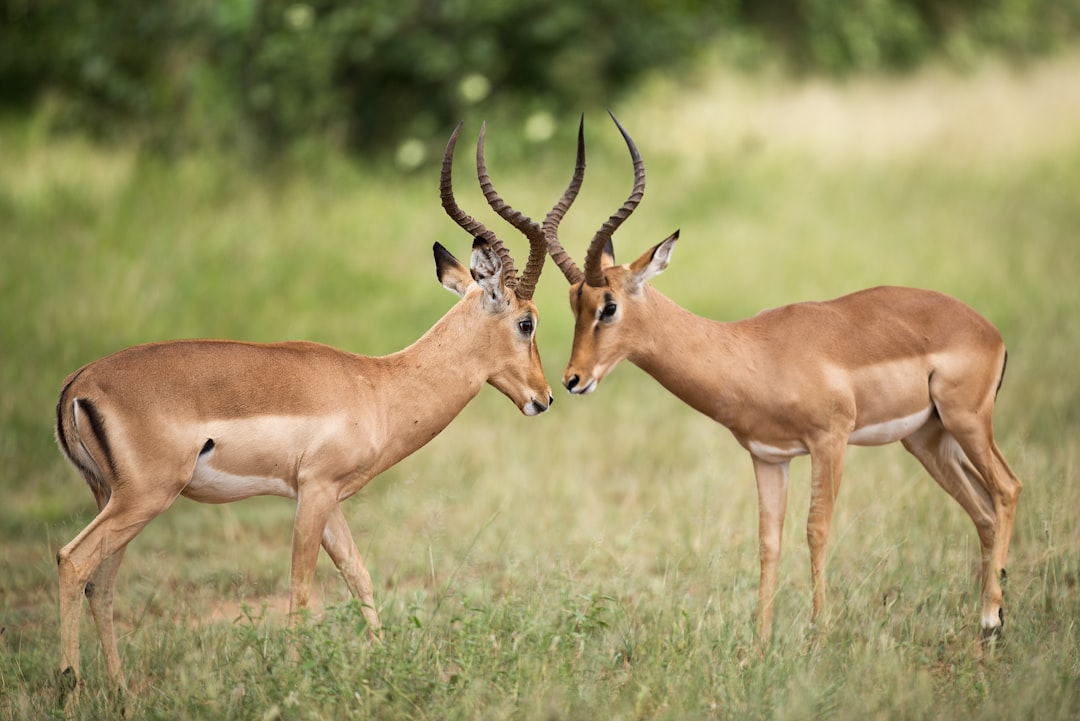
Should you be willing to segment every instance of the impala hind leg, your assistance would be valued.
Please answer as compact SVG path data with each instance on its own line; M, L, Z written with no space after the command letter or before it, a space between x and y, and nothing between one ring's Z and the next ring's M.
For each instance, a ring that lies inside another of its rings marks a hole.
M956 441L966 460L965 473L971 483L978 483L991 501L994 518L994 532L990 541L989 558L983 573L984 585L980 626L986 638L999 634L1003 621L1001 581L1005 574L1005 564L1018 498L1023 485L1005 462L992 438L988 420L973 416L960 424L943 417L945 428Z
M125 686L117 645L114 624L114 611L115 581L127 547L126 543L102 562L91 577L85 591L100 642L102 646L108 676L113 687L122 690Z
M753 457L754 468L758 491L759 513L759 542L760 570L757 618L758 641L763 649L771 640L774 606L778 582L778 565L781 548L783 525L786 512L789 462L772 463Z
M373 640L378 641L381 626L375 606L371 578L355 543L340 505L336 505L331 512L322 536L322 545L342 575L351 592L361 602L361 611L368 624L368 635Z
M846 442L833 443L811 450L811 495L807 526L807 538L810 551L811 575L813 591L812 624L817 629L823 617L826 601L826 583L825 579L826 549L831 527L835 503L839 491L845 456Z
M954 437L945 429L940 420L935 416L922 427L902 441L903 446L918 459L929 473L961 506L973 521L979 538L981 562L980 567L982 617L997 616L1001 601L1000 589L995 589L998 582L993 562L993 550L998 527L994 504L980 476Z
M114 495L89 525L57 554L60 592L61 638L61 693L73 691L76 696L80 677L79 634L83 595L89 595L92 611L106 658L107 669L112 681L123 684L112 621L112 600L115 578L127 544L156 516L171 504L171 500L157 507L144 502L137 506L126 504Z

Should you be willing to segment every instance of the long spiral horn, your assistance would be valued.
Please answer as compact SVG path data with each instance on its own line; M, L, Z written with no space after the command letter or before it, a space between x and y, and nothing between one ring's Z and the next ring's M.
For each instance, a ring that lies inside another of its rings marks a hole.
M546 242L541 227L529 217L514 209L502 199L494 188L486 167L484 148L487 123L483 123L478 140L476 159L478 177L482 191L490 207L501 217L526 236L530 243L530 251L525 269L520 278L515 278L512 287L517 295L524 300L531 300L546 257Z
M452 168L454 151L459 133L464 121L457 125L448 142L443 160L440 178L440 194L443 208L451 219L473 236L485 240L491 249L497 252L503 264L504 277L508 286L516 284L517 276L512 257L497 236L478 221L463 211L456 202L452 188Z
M634 185L630 195L618 211L611 216L594 235L586 255L585 266L585 280L589 286L600 287L606 284L601 267L601 259L605 246L611 243L613 234L618 228L632 213L643 197L645 185L645 169L641 156L629 134L609 109L609 114L621 133L630 152L634 167Z
M575 170L569 185L562 197L547 215L543 224L543 229L548 251L554 261L572 286L582 280L583 274L558 240L558 226L575 199L582 185L585 168L584 114L582 114L579 126L576 163Z

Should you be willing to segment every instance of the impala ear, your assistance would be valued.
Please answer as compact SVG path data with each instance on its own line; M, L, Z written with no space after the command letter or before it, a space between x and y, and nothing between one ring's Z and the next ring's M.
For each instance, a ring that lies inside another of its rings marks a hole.
M630 292L635 293L650 279L665 270L669 263L674 246L679 237L679 232L677 229L672 235L642 255L630 265L631 276L632 280L628 288Z
M460 297L464 295L473 281L468 269L445 248L440 243L436 242L433 247L437 277L443 286Z
M474 242L471 260L471 271L472 277L483 289L482 303L489 312L497 312L507 305L511 291L505 286L504 268L500 257L483 238L477 237Z
M604 247L600 260L600 268L603 270L612 267L616 264L613 243L609 237Z

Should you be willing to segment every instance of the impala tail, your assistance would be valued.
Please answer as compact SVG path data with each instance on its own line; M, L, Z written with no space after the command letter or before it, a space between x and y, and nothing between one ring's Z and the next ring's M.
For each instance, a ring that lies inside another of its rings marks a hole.
M66 457L85 479L93 494L99 508L103 507L111 495L111 488L106 479L115 475L115 462L106 432L104 419L96 405L89 400L72 397L69 391L73 382L82 371L78 371L66 381L57 403L55 432L57 442ZM103 472L102 465L109 469L110 475Z

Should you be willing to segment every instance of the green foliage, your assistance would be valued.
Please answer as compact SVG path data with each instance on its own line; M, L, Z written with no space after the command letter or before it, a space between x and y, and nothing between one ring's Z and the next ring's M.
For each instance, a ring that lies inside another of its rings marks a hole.
M7 19L0 55L0 82L14 99L31 99L46 91L60 104L59 114L101 131L114 132L131 122L160 140L176 142L200 138L274 149L308 135L374 153L387 141L441 132L469 107L490 97L551 111L609 101L650 68L676 66L691 59L717 25L708 16L698 18L699 0L668 3L597 0L582 3L508 2L472 0L432 3L409 0L372 0L368 2L253 0L145 3L92 0L80 3L74 20L63 2L34 4L5 0L0 11Z
M442 140L443 130L476 106L558 114L615 103L633 83L653 71L676 75L706 50L719 45L729 60L744 64L781 63L798 70L834 73L911 68L935 56L966 64L990 50L1021 58L1051 51L1075 39L1080 26L1079 0L950 0L944 3L921 0L774 0L759 3L635 0L542 1L456 0L432 3L419 0L255 0L191 1L85 0L72 6L62 0L0 0L0 100L24 106L43 102L57 127L86 127L103 136L144 138L156 147L225 146L272 154L307 137L368 154L383 152L410 138Z
M774 11L762 14L764 31L774 38L782 38L783 51L805 70L842 74L868 70L911 69L931 57L941 57L966 66L988 51L1023 58L1056 50L1075 40L1080 24L1080 4L1070 0L951 0L945 3L931 0L854 0L845 3L826 0L783 0L768 4Z

